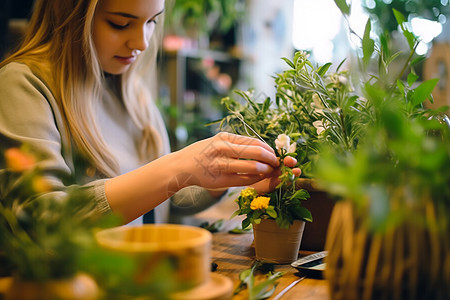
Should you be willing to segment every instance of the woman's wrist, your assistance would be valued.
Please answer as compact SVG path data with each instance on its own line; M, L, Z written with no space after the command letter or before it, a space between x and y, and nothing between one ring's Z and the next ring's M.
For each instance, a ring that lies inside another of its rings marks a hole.
M216 189L207 189L211 196L215 198L219 198L225 194L228 190L228 188L220 188Z

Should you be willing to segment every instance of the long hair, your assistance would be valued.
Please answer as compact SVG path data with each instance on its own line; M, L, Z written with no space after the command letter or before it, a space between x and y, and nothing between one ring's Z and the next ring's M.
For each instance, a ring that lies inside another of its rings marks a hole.
M66 126L65 130L77 149L99 173L108 176L118 175L119 171L117 160L109 150L95 121L95 110L101 100L104 89L104 75L99 64L92 37L92 27L95 11L100 0L36 0L28 31L20 48L0 64L0 68L13 60L24 63L49 86L56 100ZM150 84L142 79L155 74L150 68L156 68L156 59L161 28L152 35L149 47L140 56L131 68L124 75L117 75L119 93L131 118L143 135L140 155L143 160L150 160L159 156L165 151L160 130L160 117L156 112L156 107L151 100Z

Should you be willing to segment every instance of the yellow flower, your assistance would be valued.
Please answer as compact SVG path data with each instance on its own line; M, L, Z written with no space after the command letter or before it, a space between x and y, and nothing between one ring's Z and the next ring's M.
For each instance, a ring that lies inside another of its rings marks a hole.
M40 193L44 192L48 192L52 190L52 187L49 181L43 177L41 176L35 176L32 180L32 187L35 192Z
M251 202L250 207L253 211L254 210L266 209L269 205L270 198L268 197L261 196L257 197Z
M240 195L241 197L246 199L251 198L251 199L255 197L257 194L254 188L248 187L244 189L240 192Z

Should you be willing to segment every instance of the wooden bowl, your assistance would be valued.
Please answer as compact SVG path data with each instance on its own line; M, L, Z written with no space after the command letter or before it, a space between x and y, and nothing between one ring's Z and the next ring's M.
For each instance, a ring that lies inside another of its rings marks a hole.
M204 283L209 280L211 264L210 259L211 244L212 236L210 232L205 229L191 226L171 224L147 224L140 226L124 226L107 229L100 231L96 234L96 238L99 244L105 248L129 254L139 259L139 269L137 274L149 274L154 267L165 260L170 262L174 268L176 279L180 284L180 290L193 288Z

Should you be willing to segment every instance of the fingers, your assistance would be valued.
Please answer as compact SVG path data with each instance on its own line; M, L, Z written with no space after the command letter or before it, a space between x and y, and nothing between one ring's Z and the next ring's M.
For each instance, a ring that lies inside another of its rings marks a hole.
M299 168L293 168L292 171L294 175L295 176L297 177L301 175L301 169Z
M288 156L284 158L284 164L288 167L292 168L293 175L297 177L301 175L301 169L299 168L294 168L297 163L297 160L294 158L290 156Z
M291 168L295 166L297 164L297 160L293 157L289 156L286 156L283 161L286 166Z
M225 132L218 133L215 137L219 139L225 140L234 144L245 145L250 145L262 147L266 149L268 151L274 153L274 150L266 143L258 139L250 137L239 135L234 134Z
M262 163L268 164L273 167L279 167L279 162L272 148L266 144L254 138L253 138L226 133L221 133L213 137L215 140L215 149L219 152L210 154L217 156L222 156L237 159L247 159L261 162Z
M264 175L266 176L270 174L274 171L274 168L267 164L256 161L250 160L245 160L232 159L224 161L218 164L213 165L211 171L215 174L243 174Z

